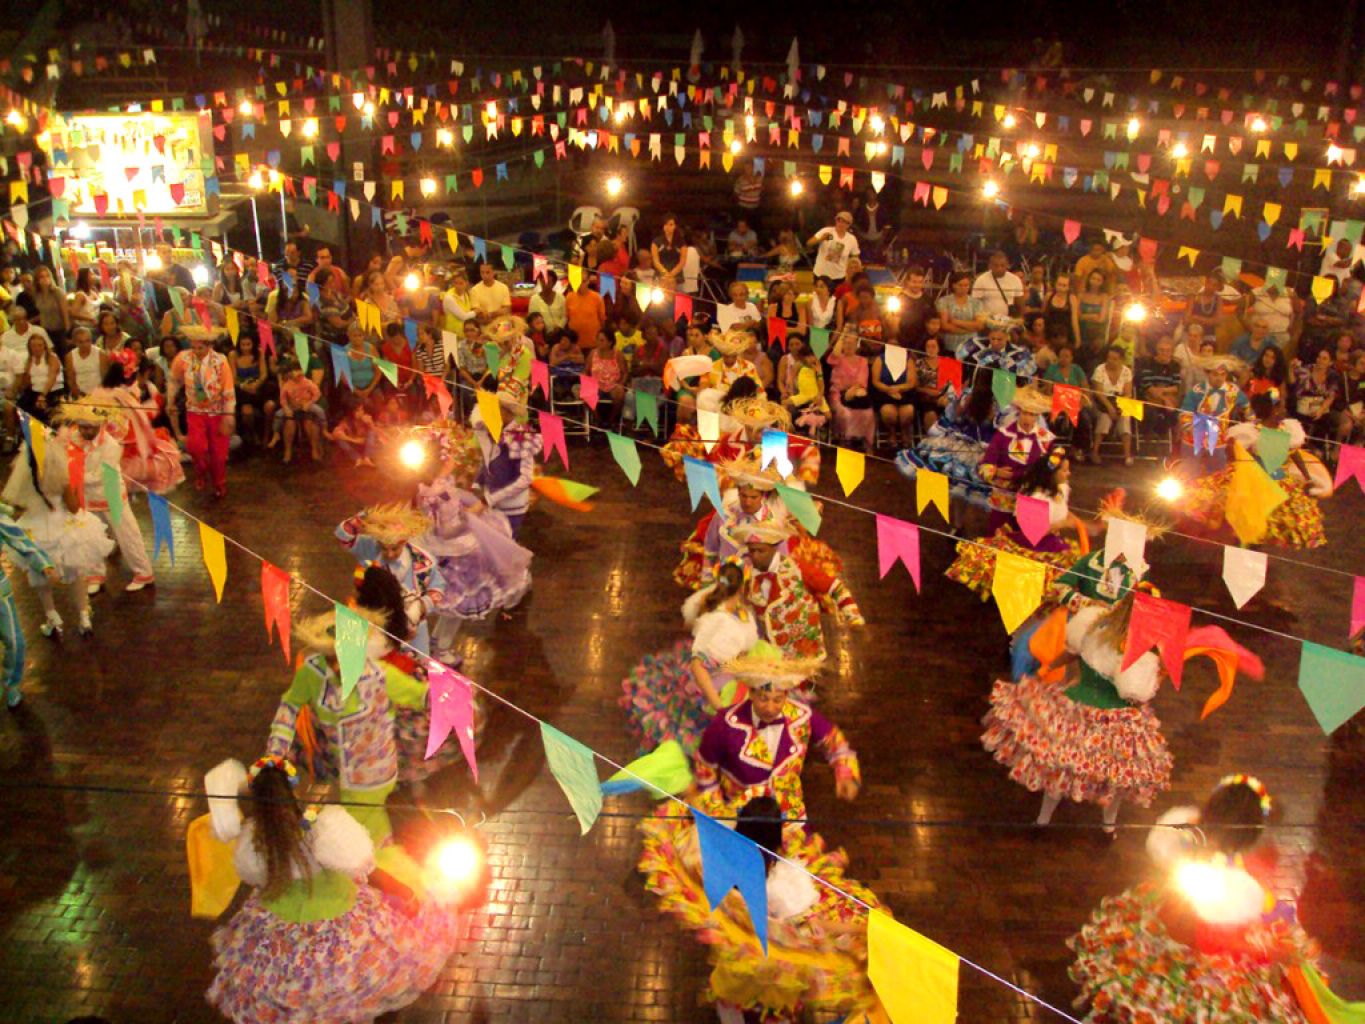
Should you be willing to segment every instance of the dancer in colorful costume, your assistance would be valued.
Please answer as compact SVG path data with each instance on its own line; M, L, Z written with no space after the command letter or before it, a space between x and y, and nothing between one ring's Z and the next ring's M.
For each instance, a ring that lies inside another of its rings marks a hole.
M0 666L2 672L6 707L16 708L22 701L21 685L25 666L26 644L11 583L7 574L0 568L0 642L4 647L3 662ZM57 572L50 559L32 540L13 518L13 510L0 505L0 544L9 549L10 553L32 573L40 574L49 581L56 578Z
M292 795L299 777L293 763L274 755L255 762L248 771L237 761L224 762L206 776L213 830L220 841L232 844L232 861L238 876L255 890L235 915L212 935L215 976L205 997L235 1024L316 1024L323 1021L369 1021L410 1004L435 983L457 944L458 916L442 903L443 891L430 873L425 887L413 880L410 912L365 881L377 865L373 837L339 805L304 811Z
M125 449L120 439L128 430L125 411L110 399L98 392L79 400L62 403L55 417L61 425L56 438L70 449L79 450L83 469L83 503L85 508L100 518L109 528L119 552L134 574L125 591L135 592L155 584L155 577L138 521L129 502L127 486L120 470ZM112 495L105 485L104 466L108 466L116 473L116 499L121 507L117 516L110 509ZM102 589L106 574L102 571L88 578L87 589L92 595Z
M1230 426L1225 433L1229 466L1200 478L1186 488L1179 504L1182 513L1208 529L1221 529L1231 510L1234 515L1275 500L1247 491L1259 482L1264 485L1263 474L1247 472L1240 462L1259 457L1263 428L1287 434L1287 460L1269 474L1284 495L1258 526L1241 526L1237 531L1249 543L1267 543L1299 549L1321 547L1326 543L1322 513L1318 500L1332 495L1332 478L1318 457L1303 450L1305 434L1298 420L1282 417L1278 393L1273 390L1256 395L1250 402L1253 419Z
M505 515L514 538L519 532L531 503L531 483L535 473L535 461L543 452L543 439L535 429L521 420L525 414L524 407L502 402L504 420L499 438L495 440L484 422L482 412L476 408L469 419L481 455L482 466L475 479L482 491L485 505Z
M912 481L921 469L940 473L948 477L950 490L953 495L983 506L989 499L993 489L978 472L981 459L995 434L998 417L988 374L979 374L968 392L954 398L918 443L897 453L896 468Z
M668 739L676 739L687 754L694 753L711 718L729 704L730 677L722 667L752 648L759 640L755 617L744 596L749 571L742 557L734 555L721 562L711 583L689 596L681 609L684 622L692 632L692 641L681 641L662 653L647 655L624 680L621 702L626 709L641 750L652 750Z
M115 358L117 363L106 376L104 387L94 392L92 397L97 404L118 406L123 414L121 418L111 419L104 427L124 446L120 464L123 475L148 491L159 494L169 493L185 479L179 448L166 428L151 425L160 411L157 403L161 399L154 394L144 399L136 388L137 368L135 362Z
M336 536L362 565L377 564L392 572L404 589L409 618L413 628L413 645L423 655L430 655L430 635L428 619L445 598L445 582L437 571L432 557L415 546L414 539L430 532L432 521L407 505L390 504L373 506L343 521L336 529Z
M1011 406L1013 415L1001 419L977 466L977 473L992 489L988 502L991 510L988 528L992 535L1007 523L1014 510L1014 497L1026 473L1053 445L1055 438L1042 416L1051 408L1051 399L1033 387L1024 387L1016 390Z
M1167 876L1165 882L1147 882L1102 902L1087 925L1068 943L1077 956L1069 974L1083 989L1079 1002L1090 1005L1086 1020L1095 1024L1144 1024L1149 1021L1190 1024L1348 1024L1365 1018L1365 1004L1347 1004L1331 993L1317 969L1318 949L1296 921L1292 905L1274 901L1276 849L1261 836L1272 805L1263 783L1245 774L1223 778L1202 808L1179 807L1165 813L1147 839L1148 852Z
M1189 447L1198 458L1220 462L1227 440L1227 432L1234 418L1241 418L1248 406L1248 399L1235 382L1235 378L1245 369L1245 364L1234 356L1222 354L1194 356L1191 366L1204 373L1205 379L1193 384L1182 400L1180 419L1183 445Z

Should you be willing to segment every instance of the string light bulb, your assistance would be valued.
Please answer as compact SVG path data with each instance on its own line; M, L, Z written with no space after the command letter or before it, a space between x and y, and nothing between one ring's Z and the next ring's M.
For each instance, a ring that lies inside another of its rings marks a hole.
M1179 500L1183 496L1185 488L1181 480L1173 475L1168 475L1157 484L1156 491L1158 498L1169 503L1173 503Z
M1340 161L1343 155L1342 149L1334 143L1328 145L1326 152L1326 158L1329 163L1334 163Z
M742 151L743 146L739 139L736 138L731 140L729 144L729 152L733 155L737 155Z
M605 186L605 190L608 196L613 198L619 196L623 189L624 185L620 176L613 174L606 179Z
M318 120L310 118L304 121L302 128L302 133L305 138L316 138L319 132Z
M372 117L375 112L375 104L371 101L366 101L362 109L362 113L367 117Z
M1176 142L1171 150L1172 156L1177 159L1185 159L1189 154L1188 146L1183 142Z
M26 127L27 121L24 115L17 109L11 109L6 116L6 120L9 125L21 131Z
M497 107L495 102L489 101L486 106L485 113L487 120L492 121L496 120L497 116Z
M195 265L191 270L191 276L197 288L207 287L210 282L210 276L207 268L202 265Z
M427 176L420 179L420 191L423 196L428 197L435 195L437 188L437 180L433 177Z
M869 121L869 126L874 133L879 135L883 133L885 129L885 120L879 115L873 114Z
M1351 192L1356 195L1359 195L1365 192L1365 177L1359 177L1351 184Z
M873 150L874 154L879 156L887 154L887 142L878 140L873 146Z
M1017 119L1013 113L1006 113L1002 119L1002 126L1006 129L1013 129L1017 124Z
M454 133L449 129L439 128L436 135L438 145L446 147L454 146Z
M254 108L250 100L243 100L237 108L242 116L249 117L253 116L254 112Z
M159 254L154 251L149 251L144 256L143 260L144 270L151 271L155 271L163 269L164 264Z
M1250 126L1251 131L1257 133L1262 133L1266 131L1268 127L1267 123L1262 116L1258 115L1252 119Z
M613 115L614 120L619 124L624 122L628 117L630 113L629 108L623 105L618 105L615 109Z
M1000 186L995 180L987 180L982 187L983 196L988 199L994 199L1000 194Z
M251 189L258 191L262 189L264 185L264 181L261 172L258 170L252 171L248 179L248 184Z
M1031 159L1035 159L1039 157L1041 153L1041 149L1037 143L1029 143L1025 149L1025 156Z
M900 313L902 306L902 302L899 296L889 296L886 302L886 307L889 312L894 313Z
M804 193L805 189L804 184L800 178L795 178L790 182L789 189L790 195L794 198L798 198Z
M650 290L648 297L649 305L661 305L665 299L665 294L662 289L655 287Z
M443 902L461 903L477 897L481 889L486 883L486 854L479 840L469 833L460 833L445 839L433 847L426 860L423 882Z
M1243 868L1200 860L1184 860L1176 866L1173 878L1176 887L1203 922L1216 925L1233 925L1256 919L1261 915L1265 902L1265 889Z
M404 467L413 470L419 469L425 464L427 457L427 450L425 445L420 441L413 439L405 442L399 447L399 460Z
M1141 323L1147 320L1149 313L1148 308L1143 303L1137 302L1133 302L1126 306L1123 313L1123 318L1126 322L1133 323Z
M1130 140L1135 139L1141 130L1141 123L1140 119L1136 117L1131 117L1126 125L1127 136Z
M420 288L422 284L422 279L420 274L415 271L411 271L403 278L403 285L406 292L414 292Z

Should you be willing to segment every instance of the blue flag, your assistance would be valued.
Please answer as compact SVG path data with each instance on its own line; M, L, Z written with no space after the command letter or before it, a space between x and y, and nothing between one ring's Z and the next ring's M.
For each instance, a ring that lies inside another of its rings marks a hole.
M161 547L164 542L173 567L175 558L168 501L162 496L148 491L147 498L153 524L154 536L153 560L158 558Z
M755 843L693 808L702 863L703 885L710 907L714 911L733 887L738 889L748 908L753 928L767 954L768 912L766 882L766 867L763 853Z
M715 468L710 462L690 456L684 456L685 474L692 511L696 510L703 495L709 498L717 513L722 510L722 502Z
M329 347L335 384L344 379L348 388L353 388L350 360L345 347L329 343Z

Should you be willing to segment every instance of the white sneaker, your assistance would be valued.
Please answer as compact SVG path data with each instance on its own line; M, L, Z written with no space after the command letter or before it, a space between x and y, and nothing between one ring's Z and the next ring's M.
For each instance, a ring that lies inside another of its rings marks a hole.
M90 580L87 585L87 594L90 596L94 596L98 594L103 587L103 580Z
M46 618L40 627L40 631L43 636L60 638L62 634L63 622L58 612L52 611Z
M147 576L135 576L129 584L125 588L125 593L133 593L138 592L147 587L155 585L155 578L149 575Z
M80 613L78 625L78 631L82 637L90 637L93 633L93 628L91 612L87 609Z

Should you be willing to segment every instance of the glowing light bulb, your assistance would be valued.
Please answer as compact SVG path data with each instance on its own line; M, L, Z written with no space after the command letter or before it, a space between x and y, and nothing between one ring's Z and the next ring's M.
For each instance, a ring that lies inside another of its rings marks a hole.
M1250 125L1251 131L1258 133L1262 133L1266 131L1268 127L1267 123L1264 118L1258 115L1254 117Z
M732 155L738 155L742 150L743 146L739 139L733 139L729 145L729 150Z
M885 120L879 115L873 115L869 121L869 125L874 133L879 135L883 133L885 129Z
M654 305L659 305L663 303L665 298L665 294L663 290L657 287L650 290L649 295L649 304Z
M17 109L11 109L6 116L6 121L12 126L20 131L24 130L27 124L27 120L23 114Z
M239 112L244 116L249 117L253 116L254 112L253 104L248 100L243 100L238 108Z
M434 177L423 177L420 181L420 190L422 195L428 197L433 196L437 190L437 183Z
M1029 143L1025 149L1025 156L1031 159L1035 159L1039 157L1041 153L1041 149L1037 143Z
M1147 308L1144 304L1137 302L1129 304L1124 310L1123 317L1125 321L1133 323L1142 323L1148 318L1149 312Z
M621 178L617 175L611 175L606 179L605 186L606 193L611 197L617 197L622 191L624 186Z
M1326 158L1329 163L1337 162L1341 160L1343 153L1340 147L1333 143L1328 146L1326 152Z
M164 264L158 253L153 251L145 254L143 262L144 269L150 271L154 271L163 269Z
M1365 178L1358 178L1351 186L1351 191L1353 194L1360 195L1361 193L1365 193Z
M197 265L191 268L191 276L197 288L207 287L210 281L210 276L207 268L201 265Z
M987 180L982 187L982 192L986 199L992 199L999 195L1000 189L999 184L993 180Z
M437 130L437 145L449 147L454 145L454 133L448 129L442 128Z
M627 106L618 105L615 109L613 116L614 120L619 124L624 122L628 118L630 111Z
M901 299L897 296L892 295L886 300L886 307L889 312L896 313L900 312L902 305Z
M1013 113L1006 113L1001 122L1004 128L1009 129L1013 129L1017 123L1017 119Z
M352 97L352 101L354 108L358 111L362 110L366 102L366 98L364 92L355 92Z
M404 467L413 470L419 469L425 464L427 457L427 449L423 443L415 439L404 442L399 449L399 460Z
M368 117L372 117L375 112L375 104L371 101L366 101L362 109L362 113Z
M409 292L413 292L419 289L422 284L422 279L420 274L415 271L411 271L404 277L403 282L404 289Z
M1174 476L1167 476L1160 481L1156 488L1156 494L1162 500L1172 504L1182 497L1185 489L1181 480Z
M1131 117L1127 123L1126 129L1129 140L1135 139L1141 129L1141 124L1140 119L1136 117Z
M801 196L804 192L805 188L804 183L799 179L794 179L790 182L789 189L790 195L794 198Z
M1182 142L1176 142L1171 150L1172 156L1177 159L1183 159L1187 157L1189 153L1188 146Z
M277 187L280 185L282 178L281 173L274 169L268 171L268 178L269 182L272 187Z
M308 119L303 122L302 131L303 136L307 138L314 138L318 135L319 129L318 121L315 119Z
M70 233L73 238L83 241L88 240L91 236L91 230L89 225L84 222L76 222L71 228Z
M880 156L886 154L888 148L886 141L878 141L873 146L873 150L874 154Z
M262 174L258 170L252 172L248 179L248 184L250 188L258 191L263 188L264 182Z
M748 114L744 117L746 128L752 130L755 126L755 119L753 114Z
M484 870L485 856L482 847L471 835L456 835L439 843L428 856L427 865L437 885L451 893L467 891L477 884Z
M491 121L497 119L497 107L495 102L489 101L486 106L485 110L486 118Z

